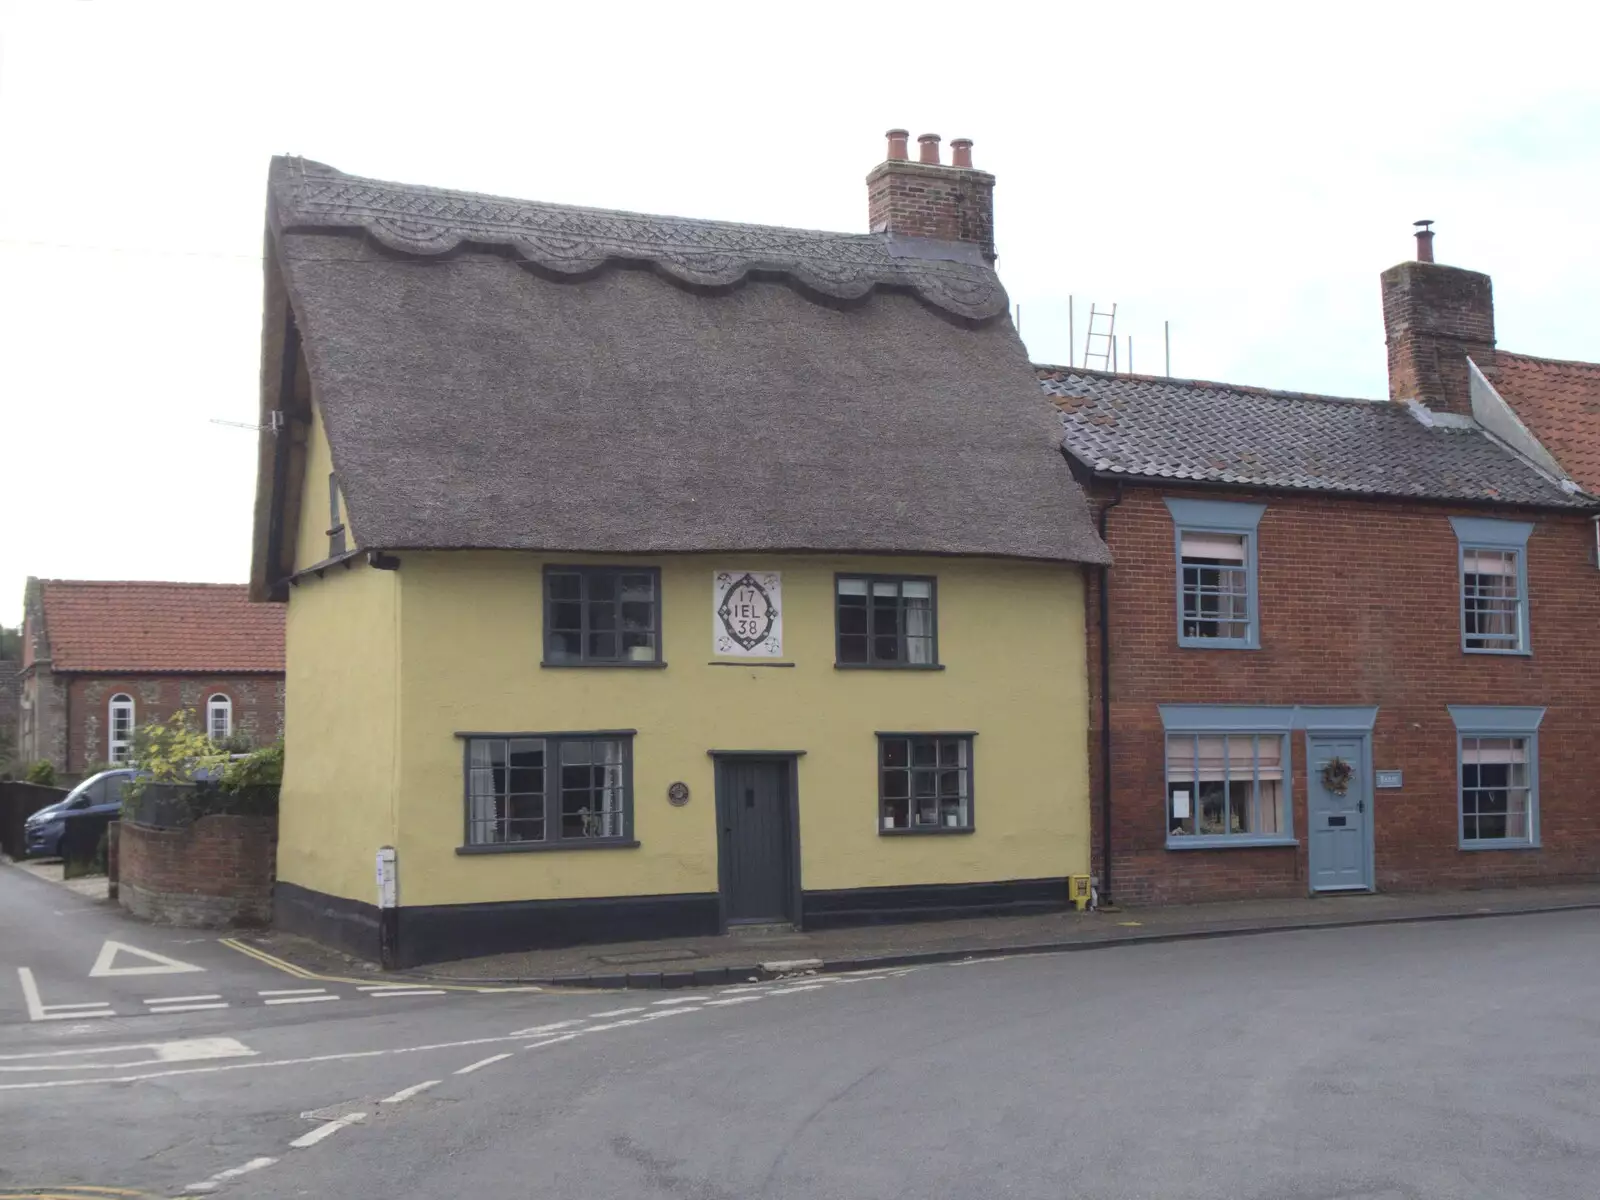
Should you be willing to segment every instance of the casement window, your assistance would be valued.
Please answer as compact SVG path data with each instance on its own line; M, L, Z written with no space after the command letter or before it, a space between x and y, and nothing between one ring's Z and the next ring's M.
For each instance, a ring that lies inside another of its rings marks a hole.
M656 568L565 566L545 568L545 666L660 666L661 605L659 572Z
M110 698L108 710L108 760L114 763L125 763L131 756L133 733L135 721L135 702L129 694L117 693Z
M973 801L972 734L879 733L879 781L880 833L957 833L973 831Z
M836 665L843 667L937 667L935 580L931 578L865 575L840 575L836 577Z
M1526 654L1530 652L1527 595L1526 550L1533 523L1476 518L1452 517L1451 522L1459 543L1462 647L1466 653Z
M1292 843L1291 736L1295 710L1291 707L1261 707L1160 705L1165 733L1165 778L1164 819L1169 849Z
M328 479L329 511L330 511L328 534L329 542L328 554L331 559L345 552L347 543L345 526L341 514L339 483L335 473L329 472Z
M1458 739L1460 844L1463 849L1528 848L1538 846L1538 728L1546 711L1542 708L1495 706L1449 706Z
M632 768L630 731L600 734L465 734L466 836L464 849L547 849L637 845L632 839Z
M1266 506L1257 504L1165 498L1175 526L1178 642L1182 646L1212 648L1258 648L1260 643L1256 578L1257 570L1256 530Z
M211 695L207 703L207 731L211 740L220 742L232 735L232 703L229 696L219 693Z

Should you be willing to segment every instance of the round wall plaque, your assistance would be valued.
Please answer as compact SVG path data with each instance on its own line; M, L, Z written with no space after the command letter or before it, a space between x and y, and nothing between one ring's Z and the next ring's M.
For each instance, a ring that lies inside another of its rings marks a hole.
M670 784L667 793L669 803L677 808L686 805L690 798L690 789L686 783L680 781Z

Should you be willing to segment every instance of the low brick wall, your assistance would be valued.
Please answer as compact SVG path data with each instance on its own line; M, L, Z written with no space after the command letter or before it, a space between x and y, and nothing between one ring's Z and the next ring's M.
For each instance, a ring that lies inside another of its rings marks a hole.
M119 852L119 903L135 916L170 925L208 928L271 922L277 828L276 818L214 814L205 816L182 828L158 828L125 820L121 822Z

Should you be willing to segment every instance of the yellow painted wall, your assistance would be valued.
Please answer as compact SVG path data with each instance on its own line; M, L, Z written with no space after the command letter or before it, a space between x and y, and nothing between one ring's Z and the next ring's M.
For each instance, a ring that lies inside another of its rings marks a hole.
M400 629L398 842L402 904L409 906L507 900L716 892L718 884L713 765L707 750L798 750L802 885L806 890L1053 877L1088 872L1089 826L1082 576L1077 566L968 559L677 555L632 559L661 568L665 669L541 669L542 557L508 552L409 552L394 579L404 600ZM456 731L573 731L634 728L635 849L457 856L463 835L463 748ZM836 570L936 575L940 671L839 671L833 666L833 578ZM977 731L973 752L975 834L881 837L878 833L876 731ZM794 669L712 665L712 574L714 569L782 570L784 657ZM348 848L367 892L378 831L365 825L367 843ZM689 783L693 798L685 808L669 807L665 790L675 779ZM297 650L291 609L291 706ZM376 608L356 623L382 625L386 617ZM558 561L628 561L568 555ZM329 718L323 737L348 727Z
M286 622L285 770L280 803L278 876L281 880L337 896L375 903L374 854L379 845L393 844L398 765L396 753L399 623L398 576L360 564L331 568L324 577L308 576L290 590ZM295 556L297 570L327 558L327 476L332 467L328 445L315 412L307 443L307 462Z
M297 572L328 558L329 536L328 476L333 470L331 452L319 410L313 403L311 424L306 434L304 481L295 536L294 564ZM340 500L341 519L346 523L346 546L351 549L357 545L341 493Z

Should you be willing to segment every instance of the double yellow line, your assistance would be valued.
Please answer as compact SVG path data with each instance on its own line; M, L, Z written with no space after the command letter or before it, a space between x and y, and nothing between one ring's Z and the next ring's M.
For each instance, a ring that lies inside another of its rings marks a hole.
M220 938L219 943L275 969L302 980L368 985L381 981L381 977L356 978L317 973L304 968L234 938ZM543 988L520 986L478 986L441 983L431 980L414 980L417 986L456 992L475 993L543 991Z

